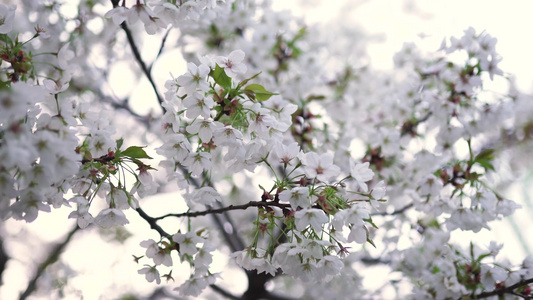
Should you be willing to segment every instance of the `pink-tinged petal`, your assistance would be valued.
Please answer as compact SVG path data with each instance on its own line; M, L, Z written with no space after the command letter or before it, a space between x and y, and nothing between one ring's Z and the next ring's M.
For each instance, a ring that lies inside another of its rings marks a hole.
M231 67L231 70L235 73L244 73L248 70L247 69L246 65L242 64L236 64Z
M55 91L57 89L57 85L54 81L49 79L45 79L44 81L43 79L43 84L47 90L51 91Z
M321 165L324 167L327 167L332 165L333 163L333 156L327 153L325 153L321 155L320 156Z
M235 50L230 53L227 59L233 63L237 63L241 62L244 58L245 57L245 53L242 50L238 49L240 50Z
M197 72L198 68L194 63L190 62L187 65L188 71L192 74L198 73Z

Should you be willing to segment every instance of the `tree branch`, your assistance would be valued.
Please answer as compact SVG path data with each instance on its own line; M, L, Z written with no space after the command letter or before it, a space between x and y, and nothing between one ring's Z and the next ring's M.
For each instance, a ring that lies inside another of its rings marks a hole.
M409 203L411 204L408 204L402 208L401 208L390 213L384 212L379 212L370 214L370 216L392 216L403 213L404 212L414 206L414 203Z
M3 284L2 275L4 271L6 266L9 259L9 257L7 254L3 245L3 241L4 240L0 239L0 286Z
M214 284L208 286L217 293L229 299L238 300L242 299L241 298L232 294L218 286Z
M210 214L218 214L233 210L244 210L251 207L273 207L286 208L290 208L290 204L286 204L274 202L258 201L251 201L247 203L242 205L231 205L224 207L215 209L211 208L203 211L191 212L182 213L176 214L169 214L153 218L157 220L163 219L169 217L191 217L204 216Z
M137 213L145 220L149 223L151 229L156 230L160 235L165 237L170 240L172 240L172 236L165 231L156 223L157 219L150 216L139 207L139 208L136 209Z
M288 297L275 294L267 291L266 296L265 294L264 299L271 300L295 300L295 298Z
M56 245L51 252L44 262L41 263L37 269L36 273L29 283L25 291L20 296L19 300L24 300L34 292L37 286L37 282L44 272L46 268L58 260L60 255L65 248L71 240L73 236L80 228L76 224L74 228L68 233L65 239L62 243Z
M162 53L165 46L166 41L170 32L173 28L174 27L170 27L166 32L162 39L160 47L155 59L154 58L154 62L150 65L148 69L150 72L151 74L151 71L155 62L160 56Z
M126 34L129 43L135 58L144 73L149 81L156 95L158 101L163 111L166 111L161 105L163 103L163 99L160 95L158 91L152 76L150 70L146 65L141 56L137 46L134 41L133 36L125 21L124 22L120 25Z

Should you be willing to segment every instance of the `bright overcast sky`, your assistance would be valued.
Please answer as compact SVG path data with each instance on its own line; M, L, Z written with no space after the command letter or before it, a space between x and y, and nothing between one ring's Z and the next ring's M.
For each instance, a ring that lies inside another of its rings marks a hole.
M508 1L464 0L431 1L409 0L332 0L328 1L312 0L297 0L293 1L279 0L274 0L275 7L292 10L294 14L301 16L310 22L327 22L333 19L360 26L368 33L382 37L383 41L375 44L369 50L374 67L385 69L392 67L392 55L399 50L404 42L420 42L419 34L427 36L425 44L428 50L438 49L443 37L458 36L470 26L474 27L478 33L484 30L493 36L498 38L497 50L503 57L500 67L506 72L517 74L517 82L522 89L533 90L533 41L530 37L529 31L533 26L533 19L531 15L533 8L533 1L513 0ZM296 3L305 9L297 8Z

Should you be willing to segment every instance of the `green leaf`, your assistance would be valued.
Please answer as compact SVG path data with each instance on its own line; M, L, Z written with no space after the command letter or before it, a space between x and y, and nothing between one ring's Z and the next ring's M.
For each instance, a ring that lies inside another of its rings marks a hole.
M237 90L238 90L243 86L249 82L251 80L255 78L263 72L260 72L247 79L245 79L242 81L237 85Z
M116 148L118 153L118 149L119 151L122 146L124 141L124 140L125 139L121 138L117 140L116 139L116 143L117 147Z
M371 224L372 226L373 227L377 229L378 229L377 225L373 222L371 218L367 218L369 219L362 219L365 221Z
M371 244L374 248L377 248L373 241L369 238L367 236L367 242Z
M224 69L219 66L217 64L215 69L212 73L212 76L216 83L220 85L221 87L226 88L231 88L231 78L225 73Z
M476 261L479 262L485 258L491 256L491 254L489 253L485 254L483 254L478 257Z
M486 170L495 170L493 165L492 164L492 160L494 160L494 154L495 150L493 149L487 149L478 154L474 159L474 162L478 163L480 165Z
M143 147L136 146L132 146L121 152L121 156L124 156L132 158L143 158L152 159L151 157L147 155L145 151L144 152Z
M426 226L432 228L440 229L441 227L437 219L432 219L432 220L428 222Z
M316 100L321 100L325 99L325 96L323 95L311 95L307 97L306 101L309 102Z
M0 80L0 90L5 90L9 88L11 83L10 81L5 81L5 82Z
M266 90L262 85L256 84L251 84L245 87L245 91L250 91L254 93L255 97L258 101L263 101L267 100L273 95L277 95L277 93L273 93Z

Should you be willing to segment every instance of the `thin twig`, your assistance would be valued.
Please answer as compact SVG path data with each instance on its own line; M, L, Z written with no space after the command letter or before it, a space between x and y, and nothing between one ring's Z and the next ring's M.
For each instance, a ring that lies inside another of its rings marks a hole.
M20 296L19 300L23 300L30 296L35 290L37 286L38 279L42 276L44 272L48 267L59 259L60 255L65 248L69 243L74 235L80 228L76 225L74 228L70 230L65 239L62 243L56 245L50 253L46 260L40 264L34 276L30 281L25 291Z

